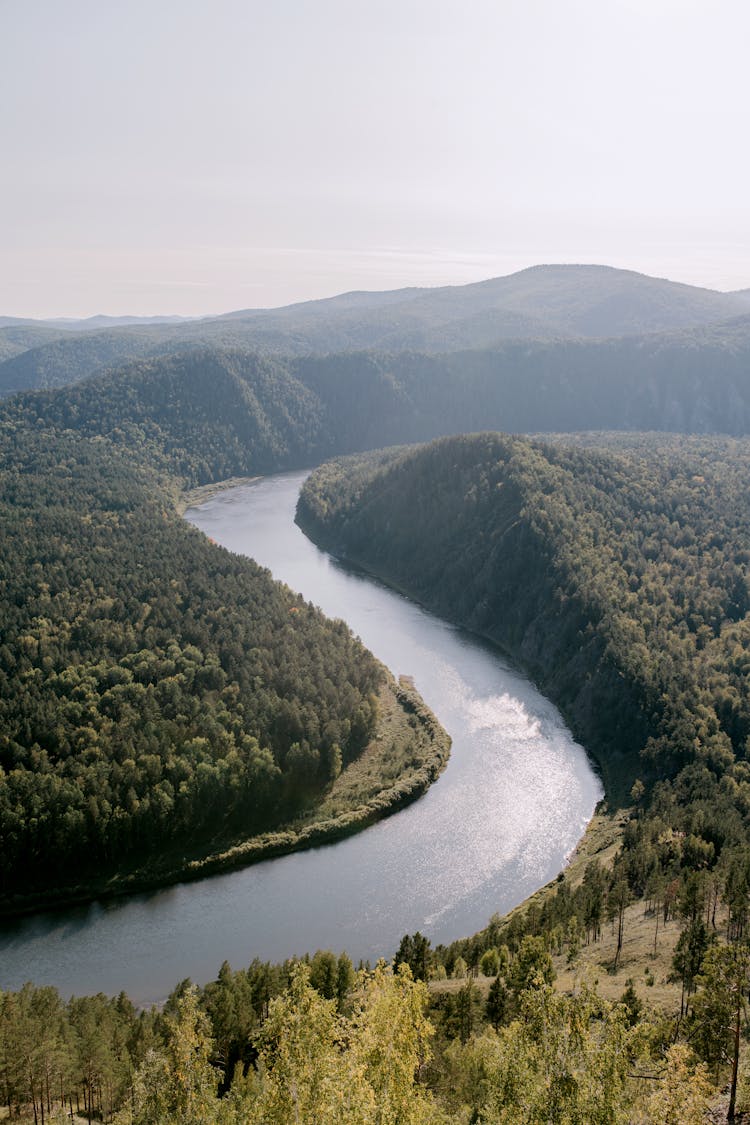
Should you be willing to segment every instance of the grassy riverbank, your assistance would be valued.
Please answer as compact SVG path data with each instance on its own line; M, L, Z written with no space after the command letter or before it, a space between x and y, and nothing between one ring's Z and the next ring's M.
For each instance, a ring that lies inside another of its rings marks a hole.
M322 796L288 823L274 830L245 838L219 836L193 853L185 850L164 850L148 864L108 878L64 885L45 895L17 896L0 907L1 918L98 899L115 897L205 877L292 852L335 841L356 832L404 807L422 795L446 767L450 752L450 739L406 676L396 683L389 675L379 692L376 731L361 755L350 763Z
M222 481L204 485L189 490L181 491L175 497L175 509L179 515L183 515L190 508L199 506L226 490L251 484L261 478L257 476L249 476L245 477L232 477Z

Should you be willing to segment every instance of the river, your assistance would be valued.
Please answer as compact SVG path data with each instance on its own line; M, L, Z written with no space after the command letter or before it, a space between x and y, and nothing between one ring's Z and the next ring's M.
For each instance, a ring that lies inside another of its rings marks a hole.
M454 740L448 768L426 795L406 809L348 839L210 878L128 898L40 914L0 925L0 988L17 989L25 980L56 985L64 995L125 990L137 1004L161 1000L183 977L202 983L214 977L224 958L237 969L256 957L278 960L318 948L345 949L355 961L393 955L403 933L421 930L436 944L473 933L495 912L504 912L556 875L580 837L603 790L581 747L574 742L556 709L491 646L441 620L376 581L346 568L310 543L293 523L296 498L305 474L291 472L227 490L185 513L190 522L230 550L251 556L331 616L343 618L394 674L408 674Z

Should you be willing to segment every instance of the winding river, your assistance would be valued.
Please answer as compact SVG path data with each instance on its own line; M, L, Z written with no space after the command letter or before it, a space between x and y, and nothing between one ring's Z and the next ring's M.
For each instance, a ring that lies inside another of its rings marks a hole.
M212 978L225 957L237 968L257 957L276 960L318 948L345 949L354 960L392 955L403 933L421 930L437 944L481 929L492 913L506 911L558 872L582 833L603 790L582 749L572 739L556 709L492 647L437 618L373 580L343 567L308 541L292 522L303 473L290 473L224 491L185 515L189 521L232 551L250 555L331 616L344 618L372 651L397 674L407 673L453 738L450 765L437 783L415 804L350 839L210 878L130 898L43 913L0 926L0 988L17 989L25 980L56 985L64 995L125 990L138 1003L158 1001L185 976L202 983Z

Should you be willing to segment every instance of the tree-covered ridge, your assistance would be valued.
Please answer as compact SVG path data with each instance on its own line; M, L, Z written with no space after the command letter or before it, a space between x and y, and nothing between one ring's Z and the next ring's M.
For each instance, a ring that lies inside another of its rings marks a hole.
M105 435L191 484L316 463L330 455L494 427L511 432L616 429L750 433L750 320L746 317L718 326L675 335L600 341L510 342L491 350L444 354L359 352L285 359L227 347L184 348L176 354L139 360L117 370L58 391L18 397L5 404L5 411L27 424L68 428L90 435Z
M696 838L714 862L722 850L746 843L750 811L745 795L750 708L747 680L750 513L746 484L750 460L750 442L725 439L620 438L615 449L549 445L490 434L441 441L387 458L333 462L314 473L305 486L297 515L302 525L330 548L384 576L446 616L488 636L516 655L565 711L576 732L600 761L611 795L621 795L640 774L670 828ZM658 849L650 856L649 866L660 863Z
M609 267L593 265L539 265L511 275L465 285L406 289L384 292L354 292L279 308L242 310L219 317L173 323L139 322L106 326L107 317L77 323L31 322L24 324L26 353L17 355L2 346L3 317L0 321L0 395L28 389L61 386L133 359L201 347L242 347L277 355L301 356L366 349L436 353L494 347L506 340L550 340L645 335L718 323L747 312L747 301L742 294L722 293ZM16 332L19 324L7 323Z
M105 375L57 392L41 392L13 400L5 406L6 415L30 423L91 436L106 436L116 445L126 446L190 486L238 476L279 470L309 464L331 450L325 435L322 409L317 397L292 377L281 363L251 353L225 349L196 351L137 362L115 375Z
M211 840L247 835L286 821L360 752L373 728L382 669L340 622L332 623L257 566L214 546L175 515L170 480L101 439L26 427L6 418L0 431L2 462L0 500L3 552L0 564L0 818L2 900L89 881L177 850L199 855Z
M293 374L320 397L328 412L339 452L494 428L506 432L622 430L744 434L750 432L750 319L746 316L717 326L670 334L602 340L508 341L493 348L432 355L419 352L384 353L378 352L306 357L289 362ZM356 416L347 404L360 400L363 411Z

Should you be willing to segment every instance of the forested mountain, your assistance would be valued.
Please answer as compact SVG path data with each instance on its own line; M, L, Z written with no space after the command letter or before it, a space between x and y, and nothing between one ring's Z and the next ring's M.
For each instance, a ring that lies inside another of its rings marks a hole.
M6 415L27 424L38 424L94 437L101 434L164 467L188 486L316 463L335 449L326 427L327 421L321 400L290 373L287 366L277 360L231 349L209 349L137 362L116 375L100 376L59 391L39 392L11 400L5 407Z
M292 358L264 356L238 348L201 348L142 360L62 390L13 399L5 408L8 416L110 437L114 442L147 449L169 470L193 485L231 476L312 464L330 455L492 427L512 432L617 429L743 434L750 432L750 315L688 332L604 341L510 342L491 350L430 355L422 353L360 353Z
M750 813L738 791L727 794L726 777L744 781L744 759L750 733L750 702L746 674L749 631L750 501L745 487L750 466L750 442L716 438L623 437L595 448L484 435L442 440L425 447L335 461L317 470L304 487L298 512L299 523L324 545L391 581L443 615L493 639L515 655L564 710L579 736L600 762L611 793L626 791L640 773L683 831L697 833L718 854L724 846L746 845ZM700 785L706 828L700 830L686 793L691 784Z
M6 361L31 349L47 344L60 338L63 333L56 329L32 322L4 323L0 317L0 367Z
M218 318L171 323L135 323L129 327L116 327L72 332L42 325L38 329L66 337L39 346L29 342L28 351L0 362L0 394L38 387L65 385L130 359L203 346L242 347L280 355L299 356L367 349L434 353L491 348L509 339L558 341L570 337L615 337L679 331L718 322L747 312L747 301L742 294L725 294L602 266L537 266L509 276L463 286L355 293L273 309L244 310Z
M549 338L565 336L605 337L685 328L729 318L745 310L741 296L702 289L611 267L591 265L540 265L506 276L472 284L424 289L415 288L379 293L352 293L275 310L249 310L229 314L223 319L255 321L279 329L313 334L325 327L329 351L334 349L337 336L347 335L346 347L373 347L386 349L443 350L458 347L482 347L508 337Z
M561 431L607 429L750 433L750 317L742 317L717 326L680 333L602 341L509 342L495 349L430 356L416 353L383 354L371 353L307 358L290 361L290 370L323 400L339 449L355 450L461 432L472 432L489 427L509 432Z

